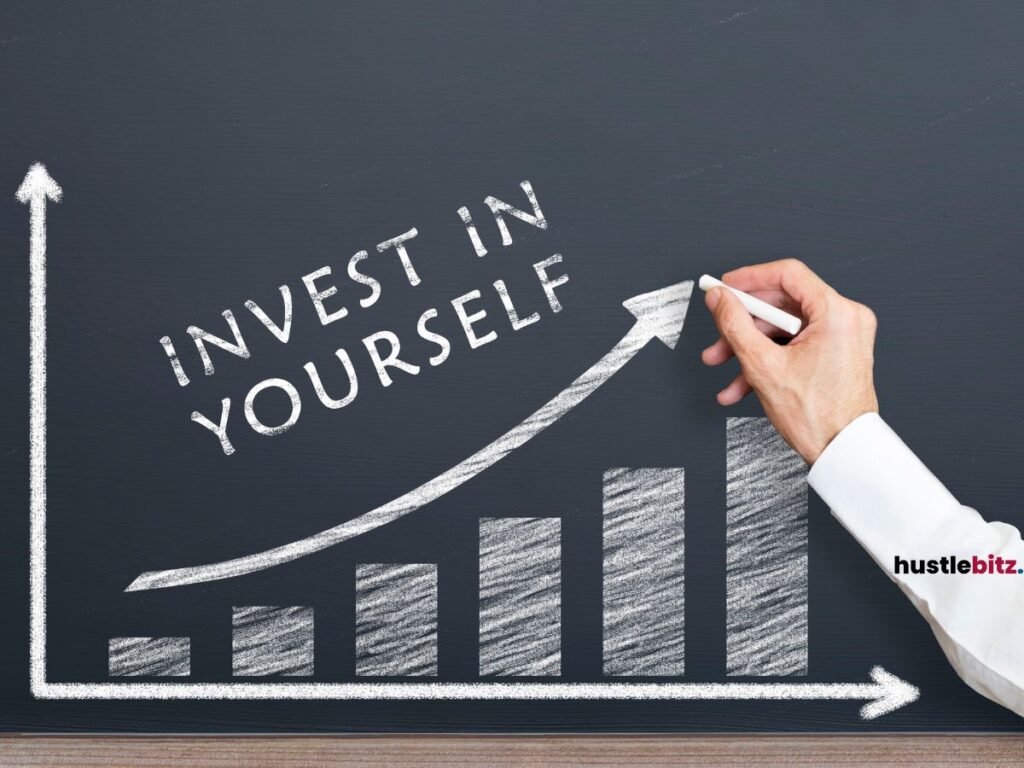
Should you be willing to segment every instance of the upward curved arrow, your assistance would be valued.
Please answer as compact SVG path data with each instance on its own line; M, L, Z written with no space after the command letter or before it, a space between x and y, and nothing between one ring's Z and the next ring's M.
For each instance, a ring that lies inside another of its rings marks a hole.
M592 393L620 369L652 339L657 338L673 350L682 330L693 286L691 280L627 299L623 304L637 320L627 333L612 349L561 392L522 422L482 449L448 470L396 499L350 520L303 539L258 553L214 563L142 573L126 588L128 592L179 586L231 578L267 569L317 552L385 525L410 513L446 494L496 463L548 427Z

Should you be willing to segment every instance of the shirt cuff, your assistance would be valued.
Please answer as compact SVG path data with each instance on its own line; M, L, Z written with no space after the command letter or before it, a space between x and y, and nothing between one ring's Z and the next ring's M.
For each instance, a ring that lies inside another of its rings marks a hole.
M890 575L893 565L892 555L917 548L941 530L944 525L964 513L958 502L877 413L868 413L857 418L844 428L823 451L808 473L808 483L829 506L833 514L868 551Z

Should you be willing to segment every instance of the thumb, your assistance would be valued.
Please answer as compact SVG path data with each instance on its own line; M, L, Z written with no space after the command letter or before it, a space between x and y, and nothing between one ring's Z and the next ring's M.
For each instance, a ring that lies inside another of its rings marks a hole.
M775 345L756 326L751 316L738 298L726 288L718 287L709 292L708 301L717 327L721 335L730 345L738 358L740 363L745 366L751 357L768 355L775 351Z

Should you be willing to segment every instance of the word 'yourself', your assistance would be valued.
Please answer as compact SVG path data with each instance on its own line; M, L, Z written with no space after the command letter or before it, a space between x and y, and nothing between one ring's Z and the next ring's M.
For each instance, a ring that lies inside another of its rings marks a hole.
M430 345L434 353L425 360L403 359L400 336L387 329L363 337L360 345L382 386L390 387L394 371L417 376L425 364L434 367L444 364L451 351L451 340L428 325L440 315L437 307L428 308L420 314L416 326L416 336ZM246 422L258 435L273 436L283 434L296 424L303 410L300 389L288 379L274 377L258 382L247 391L242 410ZM235 314L228 308L222 313L230 333L230 340L193 325L187 328L205 375L212 376L216 371L211 347L242 359L250 359L251 353ZM343 347L334 351L348 382L329 392L314 361L302 365L312 391L323 406L334 411L350 405L358 396L360 380L352 355ZM351 307L338 303L338 288L328 265L302 276L300 280L321 324L327 326L348 316ZM474 290L451 299L450 304L471 350L493 342L499 336L491 326L485 326L486 310L473 306L484 298L480 290ZM548 226L529 180L521 184L533 212L527 212L491 196L484 201L493 216L504 247L514 243L504 216L512 217L543 230ZM252 299L245 302L246 309L278 341L286 345L292 337L293 297L289 285L279 286L282 303L279 322ZM346 266L347 278L365 289L365 295L357 301L362 310L376 305L383 291L380 281L368 273L363 263L371 257L366 249L353 254ZM555 254L531 266L553 314L563 309L555 290L570 279L555 267L563 262L561 254ZM378 255L394 254L399 260L410 287L422 283L409 245L419 232L414 228L376 245ZM236 452L229 436L232 398L224 397L217 422L194 410L190 419L215 435L225 456ZM266 391L280 390L291 404L285 420L268 424L256 414L257 398ZM503 279L492 283L513 332L540 321L539 311L521 317ZM169 335L159 339L178 384L184 388L191 382L185 367ZM457 212L477 256L484 257L488 251L467 207Z

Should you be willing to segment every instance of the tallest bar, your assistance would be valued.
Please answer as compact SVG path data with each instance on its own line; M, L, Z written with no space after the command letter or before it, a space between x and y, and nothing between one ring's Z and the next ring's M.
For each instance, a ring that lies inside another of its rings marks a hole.
M804 675L808 668L808 642L807 469L802 459L790 448L766 418L744 417L727 419L727 508L726 599L727 619L726 666L728 675L761 676Z

